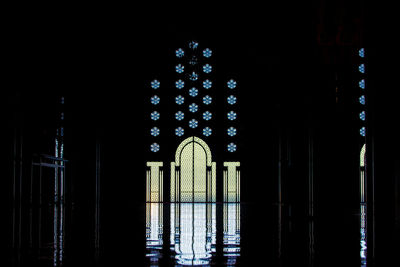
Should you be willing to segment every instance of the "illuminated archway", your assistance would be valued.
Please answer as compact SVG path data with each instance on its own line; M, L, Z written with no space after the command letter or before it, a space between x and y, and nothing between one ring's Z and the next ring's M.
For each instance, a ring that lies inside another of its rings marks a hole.
M212 161L212 155L208 144L198 137L193 136L183 140L176 150L175 157L175 162L171 162L171 202L216 202L216 163Z

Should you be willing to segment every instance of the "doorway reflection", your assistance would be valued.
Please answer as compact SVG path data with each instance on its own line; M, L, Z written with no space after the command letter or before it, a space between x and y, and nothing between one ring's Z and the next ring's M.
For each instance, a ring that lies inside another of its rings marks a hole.
M230 266L237 265L241 250L240 221L240 203L226 203L222 204L210 203L171 203L169 206L169 224L170 228L168 230L168 224L163 222L167 217L168 214L163 214L163 203L146 203L146 254L151 266L158 266L162 263L168 263L173 266L193 265L210 266L223 261L223 265ZM217 240L217 220L220 225L221 232ZM169 234L169 250L166 242Z
M206 203L176 203L170 205L171 223L171 235L170 240L171 250L175 256L175 262L179 265L206 265L210 264L212 256L216 253L216 204Z

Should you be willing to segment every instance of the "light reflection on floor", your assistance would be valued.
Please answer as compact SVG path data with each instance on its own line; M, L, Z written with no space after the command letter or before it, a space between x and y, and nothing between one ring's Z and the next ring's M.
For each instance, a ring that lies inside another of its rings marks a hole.
M366 218L367 213L366 210L366 204L361 204L360 209L360 253L361 267L366 267L367 265L367 237Z
M236 260L239 255L240 257L240 205L236 203L225 203L223 210L224 214L223 219L224 229L223 242L224 246L223 251L226 258L226 265L229 266L236 264Z
M171 248L175 253L176 263L182 265L205 265L210 264L212 254L216 252L215 248L216 242L216 210L215 204L195 203L182 203L180 204L171 204L171 233L174 233L174 238L170 240Z
M176 203L170 205L170 219L169 240L171 257L171 261L177 266L184 265L197 265L208 266L213 264L213 258L217 253L217 208L216 204L208 203ZM240 204L234 203L223 204L223 218L222 222L223 226L222 253L224 260L224 265L231 266L237 264L237 257L240 256ZM163 233L166 233L163 223L163 204L157 203L146 203L146 257L149 259L152 266L158 266L162 258L163 240Z
M163 239L163 204L159 203L147 203L146 206L146 255L150 260L152 265L158 263L162 256L161 251L162 253Z

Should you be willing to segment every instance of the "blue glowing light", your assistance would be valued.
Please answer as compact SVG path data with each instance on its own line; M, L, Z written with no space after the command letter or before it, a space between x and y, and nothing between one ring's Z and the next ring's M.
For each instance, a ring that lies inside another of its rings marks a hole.
M190 106L189 104L189 111L193 113L198 111L198 105L194 103L193 102Z
M212 113L208 111L207 111L203 113L203 119L209 121L207 120L211 120L212 116Z
M155 105L159 104L160 100L160 99L157 95L153 95L155 96L151 97L151 102L154 106Z
M230 120L235 120L237 116L237 114L233 111L231 111L227 113L227 118Z
M364 73L365 73L365 65L364 64L360 64L359 67L359 72Z
M175 99L176 104L180 105L184 103L184 97L180 95L178 95Z
M160 129L156 127L152 127L154 128L151 128L150 132L152 136L158 136L160 133Z
M178 64L175 68L177 73L183 73L184 71L184 66L182 64Z
M232 127L231 127L227 129L227 134L230 136L235 136L237 132L236 128Z
M365 97L363 94L360 98L359 96L359 100L360 104L365 105Z
M193 119L189 121L189 127L192 128L196 128L198 125L198 121L194 119Z
M158 152L160 149L160 145L157 143L153 143L152 145L151 143L150 150L153 152Z
M180 48L175 51L176 57L181 58L184 56L184 50L181 48Z
M237 102L237 98L234 96L232 95L228 97L227 100L228 104L232 105L236 103Z
M198 94L198 89L197 89L194 87L189 90L189 95L193 97L197 96Z
M208 137L209 136L212 134L212 129L208 127L207 127L203 129L203 135Z
M360 135L364 137L365 137L366 133L366 128L364 127L363 126L360 130Z
M198 79L199 77L197 73L196 72L192 72L189 76L189 79L193 81L199 80Z
M212 50L208 48L207 48L203 50L203 56L207 58L211 57L212 55Z
M203 81L203 87L206 89L208 89L212 87L212 82L211 81L207 79L208 80Z
M359 49L359 56L362 58L364 58L365 54L365 52L364 48L360 48L362 49Z
M189 48L193 50L197 49L199 44L197 44L199 43L195 41L191 41L190 43L189 41Z
M211 73L212 69L212 66L209 64L205 64L203 67L203 72L206 73Z
M151 81L151 87L154 89L158 89L160 86L160 82L158 80L155 80Z
M207 96L203 97L203 103L207 105L211 104L212 102L212 97L208 96L210 95L205 95Z
M180 80L176 81L175 84L176 88L181 89L183 88L185 84L184 81Z
M365 81L363 78L360 82L359 80L359 86L361 89L365 89Z
M362 111L359 115L360 119L363 121L365 121L366 115L365 111Z
M236 88L237 84L238 83L234 80L232 79L228 81L227 84L228 88L232 89Z
M181 127L179 127L175 129L175 134L178 136L182 136L184 133L184 129Z
M151 119L154 120L158 120L160 117L160 113L156 112L158 111L153 111L150 115Z
M178 119L180 121L184 119L184 113L181 111L177 111L179 112L175 113L175 117L177 121Z
M227 145L227 150L230 152L234 152L238 149L237 148L236 144L232 143L231 143Z

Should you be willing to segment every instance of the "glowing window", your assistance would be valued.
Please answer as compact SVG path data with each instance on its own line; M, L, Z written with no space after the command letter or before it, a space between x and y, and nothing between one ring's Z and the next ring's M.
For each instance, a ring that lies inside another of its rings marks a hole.
M203 135L208 137L209 136L212 134L212 129L208 127L207 127L203 129Z
M151 167L146 170L146 202L162 202L163 200L163 172L162 168L163 164L162 162L147 162L147 167Z
M237 148L236 144L232 143L231 143L227 145L227 150L230 152L234 152L238 149Z
M183 82L185 81L179 80L175 82L175 84L176 88L180 89L184 88L185 83Z
M178 64L175 68L177 73L183 73L184 71L184 66L182 64Z
M176 97L175 100L176 104L180 105L184 103L184 97L180 95Z
M228 81L227 84L228 88L232 89L236 88L237 84L238 83L234 80L232 79Z
M366 146L365 143L362 147L360 154L360 167L364 167L365 165L365 156L366 150Z
M359 72L361 73L365 73L365 65L364 64L360 64L359 67Z
M160 100L160 99L157 95L153 95L155 96L151 97L151 102L154 106L155 105L159 104Z
M206 73L211 73L212 69L212 66L209 64L205 64L203 67L203 72Z
M210 89L212 86L212 82L211 81L207 79L208 80L203 81L203 87L206 89Z
M196 128L198 125L198 121L194 119L193 119L189 121L189 127L192 128Z
M208 111L207 111L203 113L203 119L209 121L207 120L211 120L212 116L212 113Z
M176 114L175 112L175 116L176 120L180 121L184 119L184 113L180 111L179 110Z
M363 78L359 83L359 87L362 89L365 89L365 81Z
M197 73L196 72L192 72L189 77L190 80L194 81L198 80L198 76L199 77Z
M210 95L205 95L207 96L203 97L203 103L207 105L211 104L212 100L212 97L208 96Z
M365 97L363 94L359 99L360 104L365 105Z
M224 162L224 167L226 167L223 174L223 201L226 202L240 202L240 170L237 168L240 167L240 162Z
M152 127L154 128L151 128L150 132L152 136L158 136L160 133L160 129L156 127Z
M235 136L237 132L236 128L232 127L231 127L227 129L227 134L230 136Z
M154 143L150 145L150 148L151 152L158 152L160 149L160 145L158 143Z
M231 112L227 113L227 118L232 121L236 119L237 115L234 111L229 111Z
M151 87L154 89L158 89L160 86L160 82L157 80L153 80L151 83Z
M171 163L171 202L216 202L216 166L212 159L211 151L208 146L204 141L197 137L192 136L184 140L178 147L175 154L175 161ZM211 134L211 129L206 128L202 129L204 134Z
M365 111L362 111L359 115L360 119L363 121L365 121L366 116Z
M177 136L181 136L184 135L184 129L181 127L179 127L175 129L175 133Z
M178 58L182 58L184 55L184 50L180 48L176 50L175 53Z
M363 126L360 130L360 135L364 137L365 137L366 133L366 128L364 127Z
M199 43L195 41L191 41L190 43L189 41L189 48L193 50L197 49L199 44L197 44Z
M364 48L360 48L362 49L359 49L359 56L362 58L364 58L365 54L365 52Z
M156 111L155 111L151 113L150 116L152 120L158 120L160 117L160 113L159 113Z
M237 98L234 96L232 95L228 97L227 100L228 104L233 105L237 102Z
M193 97L197 96L198 94L198 89L197 89L194 87L189 90L189 95Z
M203 56L207 58L210 58L212 55L212 50L208 48L207 48L203 50Z
M191 103L193 104L189 105L189 111L193 113L197 112L198 110L198 105L194 104L196 103Z

